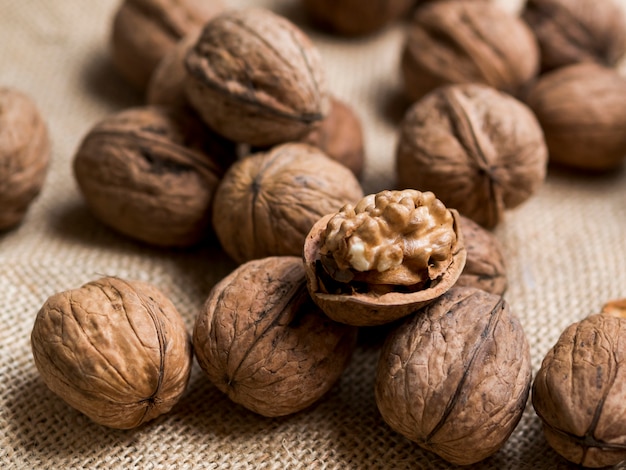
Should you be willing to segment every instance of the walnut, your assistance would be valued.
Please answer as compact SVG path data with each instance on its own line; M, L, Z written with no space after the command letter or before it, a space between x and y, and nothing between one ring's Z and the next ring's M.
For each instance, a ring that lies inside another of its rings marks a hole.
M543 129L549 152L549 161L584 170L606 170L615 168L622 164L626 154L626 80L616 70L592 63L582 63L560 68L542 76L529 92L526 101L536 115Z
M520 19L491 2L477 1L452 0L430 2L418 8L409 28L402 55L401 66L406 94L414 101L439 86L457 83L482 83L515 95L519 93L536 77L539 67L539 52L536 40L527 25Z
M460 227L462 232L467 253L465 266L455 285L479 288L492 294L501 295L506 291L508 284L504 255L501 245L493 233L485 229L467 217L460 216Z
M505 211L521 204L537 191L545 179L547 163L547 149L541 127L529 108L514 98L485 85L463 84L439 88L416 103L409 109L402 121L396 159L397 180L400 187L434 192L444 203L487 228L492 228L502 221Z
M544 71L581 62L595 62L609 66L616 65L626 51L626 22L622 11L618 4L610 0L599 2L595 0L528 0L522 13L522 17L529 25L537 37L541 53L541 64Z
M586 467L601 467L618 464L626 458L626 406L626 389L623 385L626 380L626 342L626 319L624 315L626 299L604 306L604 313L591 315L567 327L545 357L533 383L532 400L535 411L542 420L545 437L550 445L561 455L570 461Z
M86 415L96 423L114 428L125 429L134 428L169 411L176 404L186 388L192 364L191 342L182 318L172 303L155 287L146 283L107 277L86 284L79 288L55 294L48 299L37 314L31 336L32 351L36 366L47 386L72 407Z
M224 12L205 26L199 39L186 58L187 75L186 90L190 102L210 127L231 140L259 146L266 146L297 139L313 129L327 114L329 103L321 58L316 48L307 36L291 22L267 10L252 8Z
M422 193L414 190L384 191L366 196L354 206L347 204L340 211L326 215L316 222L306 239L303 253L307 277L307 286L313 299L329 317L337 321L357 326L373 326L390 322L409 314L440 296L456 282L465 264L466 252L456 211L447 209L431 192Z
M330 321L313 303L307 293L302 262L298 257L285 256L264 258L243 264L214 287L196 321L193 334L194 351L200 365L211 381L232 400L261 415L272 417L294 413L307 407L319 399L336 383L349 361L356 343L357 329Z
M187 246L198 242L205 237L210 226L213 195L226 168L236 157L234 145L209 131L193 116L180 110L156 107L137 107L109 116L92 128L83 140L74 157L74 172L81 191L90 209L101 221L123 234L148 243L161 246Z
M289 143L278 146L267 152L253 154L237 162L228 170L216 192L213 211L213 227L225 251L231 258L240 263L253 259L277 255L289 255L300 256L306 235L317 220L324 215L336 211L345 204L360 199L363 194L359 182L349 169L328 157L317 148L301 143Z
M469 287L453 287L436 301L407 319L387 336L380 355L375 382L376 403L385 422L393 429L424 448L457 465L473 464L493 454L504 444L520 420L527 401L531 380L531 370L529 346L521 324L502 297Z
M124 0L118 8L113 19L111 33L111 55L114 66L127 81L141 91L146 87L152 73L162 58L185 36L195 31L199 31L208 20L218 14L224 8L220 0Z
M330 157L348 167L358 177L362 174L365 159L363 130L360 119L351 107L343 101L337 98L331 98L331 106L328 115L317 128L302 138L300 141L318 147Z
M370 0L366 2L359 0L303 0L302 3L307 12L320 27L327 29L334 33L346 36L356 36L370 34L378 31L387 25L407 14L416 2L416 0Z
M46 177L51 148L48 131L46 123L32 98L17 89L4 87L0 87L0 231L15 227L22 221L30 205L40 192Z

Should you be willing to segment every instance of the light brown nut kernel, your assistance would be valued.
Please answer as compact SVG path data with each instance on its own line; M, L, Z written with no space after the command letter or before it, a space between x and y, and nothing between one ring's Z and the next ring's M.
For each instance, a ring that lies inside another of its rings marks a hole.
M407 315L437 298L456 282L465 264L466 252L456 211L447 209L432 193L423 193L413 190L385 191L364 198L354 206L348 205L336 213L324 216L313 226L306 239L303 253L307 276L307 286L312 297L328 316L338 321L358 326L369 326L387 323Z
M321 398L336 383L349 361L356 343L357 329L330 321L312 302L306 290L303 265L300 257L266 257L243 264L214 287L196 321L193 336L194 351L200 365L211 381L232 400L255 412L265 416L282 416L302 410Z
M329 103L321 58L315 46L301 30L284 18L264 9L251 8L225 12L206 24L199 39L186 57L187 77L186 90L189 101L208 125L220 134L234 141L257 146L267 146L298 139L315 127L328 113Z
M21 91L12 88L0 87L0 231L14 227L22 221L30 205L40 192L46 176L50 157L51 148L47 125L32 99Z
M55 294L46 301L36 317L31 336L32 351L36 366L47 386L71 406L86 415L95 422L112 428L125 429L134 428L169 411L176 404L186 388L192 364L191 341L181 316L169 300L153 286L142 282L109 277L88 283L79 288Z
M626 369L626 319L607 313L589 316L567 327L545 357L533 383L532 400L535 410L542 421L545 436L549 444L561 455L573 463L587 467L601 467L619 464L626 458Z
M531 382L531 371L529 345L519 320L509 310L508 304L500 297L475 288L453 287L433 303L410 317L388 335L382 349L377 369L375 391L377 406L385 422L393 429L424 448L457 465L469 465L485 459L502 447L520 420L525 407Z

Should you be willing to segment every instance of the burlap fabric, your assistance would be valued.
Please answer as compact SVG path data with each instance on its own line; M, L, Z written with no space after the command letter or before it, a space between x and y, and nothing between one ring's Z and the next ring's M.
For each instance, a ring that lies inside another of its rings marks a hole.
M234 267L215 246L183 251L158 250L131 241L104 227L88 213L72 177L71 162L79 141L93 124L111 112L142 103L144 98L132 90L111 68L107 48L111 17L119 2L111 0L2 0L0 11L0 85L15 86L33 96L48 122L54 146L53 159L44 189L21 226L0 236L0 467L5 468L210 468L439 469L451 467L433 454L427 453L387 427L376 410L373 391L374 374L378 353L376 342L363 342L340 382L315 406L294 416L266 420L232 403L207 381L196 364L186 394L172 412L134 431L118 431L95 425L48 390L39 377L32 358L29 340L35 314L48 296L107 274L148 281L160 287L180 309L190 330L197 311L212 285ZM595 177L552 170L538 194L518 209L510 212L496 232L506 251L510 284L506 297L521 320L530 341L534 371L566 325L600 309L605 300L626 296L626 170ZM364 123L368 156L363 186L368 193L394 186L393 157L396 137L395 128L404 106L399 98L398 60L403 31L400 25L363 40L338 40L307 29L322 51L333 92L353 104ZM530 405L504 449L475 468L567 468L568 464L546 445L537 416ZM229 0L233 8L254 4L271 8L299 22L303 19L296 0ZM519 4L503 0L504 7L515 10Z

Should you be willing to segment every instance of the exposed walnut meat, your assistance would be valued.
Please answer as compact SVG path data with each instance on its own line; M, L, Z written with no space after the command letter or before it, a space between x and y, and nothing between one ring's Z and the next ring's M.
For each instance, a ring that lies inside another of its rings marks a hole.
M413 190L385 191L364 198L354 206L347 205L337 213L325 216L314 225L306 239L304 253L309 290L313 298L330 317L338 321L360 326L386 323L406 315L440 296L456 282L465 264L466 252L456 211L447 209L432 193Z
M336 382L349 362L356 343L357 329L331 321L312 302L306 290L303 265L299 257L285 256L265 258L244 263L214 287L196 320L193 337L194 348L199 364L212 382L232 400L255 412L265 416L282 416L302 410L322 397Z

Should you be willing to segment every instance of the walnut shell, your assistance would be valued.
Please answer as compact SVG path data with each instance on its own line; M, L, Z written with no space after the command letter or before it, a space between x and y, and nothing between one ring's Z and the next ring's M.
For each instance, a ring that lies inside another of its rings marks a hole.
M86 415L95 422L112 428L125 429L134 428L171 410L183 393L188 382L193 359L190 339L181 316L169 300L155 287L139 281L126 281L118 278L108 277L85 284L79 288L55 294L48 299L37 314L31 336L32 351L36 366L47 386L71 406Z
M424 448L455 464L466 465L478 462L493 454L504 444L520 420L527 401L531 380L531 370L529 346L519 320L509 310L508 304L500 297L474 288L454 287L427 307L408 318L386 337L378 364L375 386L376 403L385 422L393 429Z
M491 2L456 0L430 2L417 9L409 28L402 55L401 63L405 92L414 102L438 86L458 83L482 83L515 95L521 92L537 75L539 68L539 50L533 34L523 21Z
M621 166L626 156L626 79L613 69L591 63L582 63L560 68L542 76L530 90L526 100L542 126L549 152L550 161L584 170L608 170Z
M349 169L328 157L317 148L301 143L288 143L276 147L268 152L253 154L235 163L226 173L216 192L213 210L213 227L225 251L231 258L240 263L253 259L278 255L300 256L306 235L317 220L324 215L335 211L345 204L360 199L363 194L359 182Z
M211 381L232 400L257 413L270 417L287 415L304 409L322 397L336 382L349 362L356 343L357 329L330 321L312 302L306 290L303 266L300 257L266 257L243 264L214 287L196 321L193 334L194 351L200 365Z
M466 252L456 210L447 210L431 193L422 193L412 190L399 191L386 191L366 196L354 207L348 204L338 212L324 216L313 226L305 241L303 253L307 278L307 287L312 298L331 319L344 323L357 326L373 326L391 322L409 314L433 301L449 289L457 280L465 266Z
M161 246L187 246L198 242L205 237L210 226L212 201L215 190L226 168L236 157L234 145L209 131L192 115L181 110L156 107L140 107L126 110L110 116L93 127L83 140L74 158L74 172L81 191L90 209L101 221L123 234L148 243Z
M317 147L333 159L348 167L357 177L361 176L365 160L364 141L363 130L360 119L351 107L343 101L333 97L331 101L330 111L325 119L323 119L318 127L304 137L300 141Z
M508 284L504 254L500 243L493 233L485 229L467 217L460 216L460 227L463 235L467 256L465 266L455 286L475 287L496 295L501 295L506 291Z
M12 88L0 87L0 231L14 227L22 221L30 205L39 193L44 184L50 157L51 146L46 123L32 99L21 91Z
M186 58L187 75L186 90L190 102L209 126L219 133L232 140L258 146L266 146L297 139L313 129L328 113L329 103L321 58L317 49L307 36L290 21L265 9L250 8L225 12L206 24L199 39Z
M144 90L150 79L151 75L163 57L185 36L201 29L208 20L222 11L223 7L221 0L124 0L115 13L111 31L111 55L114 66L129 83L140 90Z
M327 29L334 33L346 36L355 36L371 34L407 14L416 2L416 0L370 0L366 2L359 0L303 0L302 4L315 22L322 28Z
M399 187L434 192L445 204L487 228L493 228L502 221L506 209L517 207L536 192L545 179L548 156L545 140L539 123L529 108L514 98L485 85L475 84L461 84L439 88L416 103L408 110L401 124L396 160L396 170Z
M542 69L545 71L581 62L594 62L609 66L615 66L626 51L626 22L624 14L619 5L611 0L600 1L594 0L528 0L522 13L522 17L532 29L539 42Z
M610 314L597 314L588 317L567 327L545 357L533 383L532 403L543 424L544 434L549 444L561 455L572 462L587 467L601 467L618 464L626 458L626 386L626 342L626 320Z

